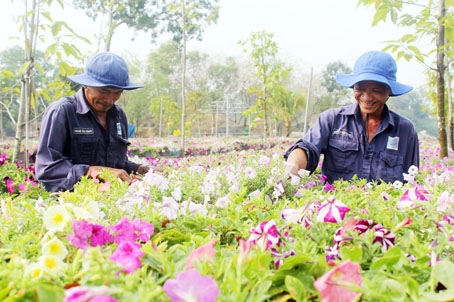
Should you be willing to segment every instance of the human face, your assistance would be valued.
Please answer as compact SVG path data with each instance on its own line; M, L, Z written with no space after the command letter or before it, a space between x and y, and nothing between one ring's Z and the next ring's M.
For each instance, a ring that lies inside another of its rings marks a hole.
M120 89L108 87L94 87L84 86L85 96L89 104L93 110L97 113L104 113L108 111L122 95L123 89Z
M359 105L362 113L372 115L376 115L380 116L383 110L385 104L388 99L390 94L390 90L388 86L382 83L374 81L362 81L354 84L354 95L355 99Z

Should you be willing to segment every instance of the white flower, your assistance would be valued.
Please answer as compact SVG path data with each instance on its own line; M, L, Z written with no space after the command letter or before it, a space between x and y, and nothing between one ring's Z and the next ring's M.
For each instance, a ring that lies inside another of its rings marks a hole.
M62 260L55 256L51 255L42 255L42 256L38 258L38 261L39 265L43 272L50 274L50 275L55 276L62 272L66 267L66 265Z
M252 200L256 199L260 197L261 191L258 189L256 189L256 190L252 192L248 195L250 199L251 200Z
M73 210L76 219L81 220L83 219L91 222L95 221L100 218L101 214L99 206L97 202L91 201L86 205L82 207L74 207Z
M249 166L245 168L244 172L247 178L252 179L253 179L257 176L257 172L251 167Z
M230 199L228 195L224 195L226 196L220 198L216 201L215 206L222 208L224 208L228 206L230 202Z
M71 220L71 214L67 211L65 206L61 205L56 205L48 208L44 214L43 218L44 222L44 225L49 232L63 231L68 224Z
M36 262L30 264L26 267L24 275L26 276L30 276L32 279L36 279L40 278L43 274L43 272L42 268L40 264Z
M395 180L397 181L394 181L393 185L392 185L395 189L399 189L403 187L403 183L401 181Z
M45 255L49 255L57 257L57 258L62 260L67 256L68 252L67 248L65 246L58 238L54 237L49 241L43 244L42 249L42 254Z

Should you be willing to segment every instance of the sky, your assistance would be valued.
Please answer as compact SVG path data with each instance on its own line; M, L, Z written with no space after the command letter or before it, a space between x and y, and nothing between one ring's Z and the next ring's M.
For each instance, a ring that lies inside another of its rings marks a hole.
M220 0L220 16L217 23L205 29L202 42L191 42L188 46L188 50L201 50L211 55L230 56L243 56L242 48L237 41L248 39L253 32L265 31L274 35L273 41L279 46L279 56L284 61L298 66L309 73L312 68L315 74L321 72L327 64L339 60L352 68L356 59L365 52L371 50L382 50L386 41L400 38L404 33L403 29L396 27L389 23L372 27L373 8L357 7L357 0ZM150 42L148 34L144 33L137 34L121 26L112 41L111 52L132 54L143 59L150 50L157 47ZM102 19L94 23L82 13L68 5L64 11L57 10L53 14L54 20L64 20L79 33L89 38L99 33ZM20 12L17 8L20 1L16 0L12 3L6 0L2 0L2 8L0 12L0 49L4 49L10 43L9 36L19 35L12 18ZM417 63L408 63L403 60L398 60L397 81L417 87L425 83L422 66Z

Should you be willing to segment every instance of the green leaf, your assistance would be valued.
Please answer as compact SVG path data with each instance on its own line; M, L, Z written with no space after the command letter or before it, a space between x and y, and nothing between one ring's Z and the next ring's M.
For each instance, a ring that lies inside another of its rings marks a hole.
M422 296L432 302L444 302L453 301L454 299L454 290L452 289L444 291L437 293L424 293Z
M447 289L451 289L454 290L454 263L453 263L449 261L440 261L435 264L433 268L432 273L433 278L437 280L444 285Z
M396 246L391 248L386 252L382 258L379 258L372 263L371 268L372 269L378 269L383 266L390 267L392 267L398 263L400 259L404 256L401 250L398 246Z
M64 297L64 292L62 288L62 287L57 286L53 285L49 285L45 284L46 285L40 285L37 289L38 300L41 301L63 301Z
M345 246L341 247L340 252L341 258L344 260L350 260L353 262L357 263L361 263L362 255L363 257L363 252L361 248L357 246L351 245L353 246Z
M297 301L303 301L305 300L306 292L304 285L300 280L296 278L289 275L285 277L285 284L288 291L292 297L293 298Z

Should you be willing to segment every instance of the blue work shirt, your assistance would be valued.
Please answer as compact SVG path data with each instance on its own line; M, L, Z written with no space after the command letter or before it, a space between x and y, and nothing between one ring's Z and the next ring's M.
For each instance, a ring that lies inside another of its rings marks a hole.
M46 110L42 119L41 134L37 152L35 167L37 180L43 184L47 191L55 192L73 189L74 186L86 172L90 166L103 166L122 169L129 173L136 173L140 164L129 161L127 155L127 149L129 145L128 136L128 123L125 113L118 105L114 105L107 113L107 130L103 127L85 99L83 87L75 95L63 98L51 104Z
M306 134L303 139L298 140L295 144L287 150L284 156L287 160L289 153L296 148L305 149L308 159L307 170L312 172L316 169L320 159L320 155L323 154L322 174L326 176L329 183L340 179L349 180L355 175L360 178L370 181L374 180L387 182L404 181L403 173L408 173L409 167L413 165L419 168L419 142L417 133L411 121L391 111L385 106L384 117L377 129L370 143L367 142L365 126L359 107L356 103L351 105L328 110L320 114L315 125Z

